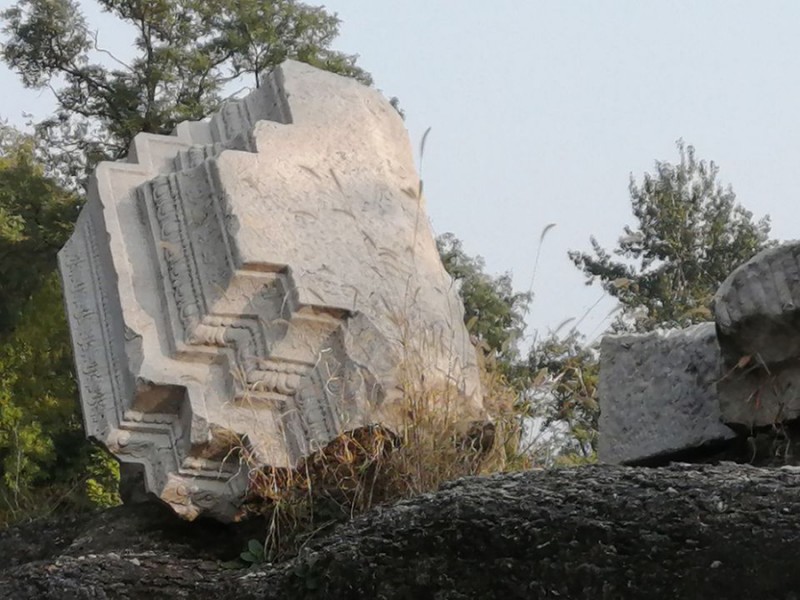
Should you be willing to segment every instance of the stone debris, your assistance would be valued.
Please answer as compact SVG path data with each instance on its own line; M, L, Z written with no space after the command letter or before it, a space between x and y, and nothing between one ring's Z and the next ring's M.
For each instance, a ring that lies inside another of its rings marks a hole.
M642 462L660 454L671 455L722 439L730 439L734 429L746 437L750 445L760 434L757 429L772 430L776 448L789 448L785 426L800 418L800 306L800 242L789 242L763 251L733 271L718 289L713 302L715 322L662 334L631 335L605 338L602 345L599 394L601 407L599 458L610 463ZM780 460L795 460L786 454Z
M289 60L270 74L253 94L228 104L204 122L182 122L171 136L138 134L125 160L99 164L74 233L59 256L87 434L105 445L126 465L143 472L145 487L188 520L204 513L222 520L235 520L248 484L248 470L268 466L289 468L345 431L376 423L395 429L401 423L402 386L417 385L449 390L450 408L466 421L484 420L476 355L463 322L463 305L440 261L430 229L407 134L398 113L378 92L354 81Z

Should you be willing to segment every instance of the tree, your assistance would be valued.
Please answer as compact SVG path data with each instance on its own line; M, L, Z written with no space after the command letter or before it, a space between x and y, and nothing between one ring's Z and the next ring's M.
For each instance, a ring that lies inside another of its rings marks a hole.
M36 89L50 87L58 104L56 114L36 126L47 164L74 188L99 160L120 158L127 153L130 142L138 132L168 134L179 121L200 119L217 108L228 85L246 75L254 75L256 87L262 72L290 57L370 83L370 76L356 65L356 58L329 48L338 33L340 21L336 15L295 0L98 0L102 8L135 30L134 53L132 58L114 56L99 45L97 32L92 32L76 0L23 0L0 14L8 37L2 48L2 59L21 76L24 86Z
M482 257L470 257L464 252L462 243L451 233L446 233L436 238L437 248L446 270L460 286L460 294L465 306L465 322L470 332L491 358L495 359L507 371L511 371L514 362L518 357L517 343L521 340L525 328L524 319L531 298L529 293L514 293L512 286L511 274L507 273L494 277L484 272L485 266Z
M678 165L656 160L654 176L646 172L640 185L631 177L629 188L633 213L639 225L634 228L626 225L613 254L625 260L617 260L592 237L593 254L570 250L569 255L575 265L585 273L588 285L599 280L604 289L619 300L623 312L615 327L647 330L659 325L683 326L710 318L710 302L718 286L733 269L767 246L770 227L768 217L753 223L752 214L737 204L735 194L730 186L724 187L717 181L718 168L714 163L696 159L694 148L679 140L677 144L679 155Z
M33 140L8 127L0 127L0 521L18 518L37 510L44 510L57 501L113 502L116 465L103 456L84 439L75 382L72 372L72 354L61 289L56 271L56 254L71 232L78 199L47 177L33 155Z
M78 200L76 196L62 189L52 180L44 176L43 168L35 161L33 140L9 127L0 125L0 340L13 330L23 308L43 282L55 269L57 251L63 246L72 230L72 224L77 213ZM57 303L59 313L64 309Z
M559 458L570 461L577 457L582 460L593 459L596 449L599 413L597 398L597 387L599 372L598 352L585 344L577 330L573 330L563 337L556 332L535 343L529 352L527 369L533 374L532 384L527 391L526 399L533 409L537 409L536 403L545 404L545 410L536 410L532 416L541 420L534 425L539 429L559 438L550 446L555 446ZM563 435L557 436L559 429L563 430Z
M577 331L561 337L557 332L533 344L526 361L519 356L519 345L525 329L524 319L533 294L513 292L510 273L494 277L486 273L483 258L469 256L464 252L462 243L450 232L437 237L437 247L446 270L460 285L460 295L465 306L465 323L478 345L497 369L493 374L500 374L500 379L490 378L492 384L485 390L489 395L514 396L514 412L524 418L527 424L522 438L516 441L514 451L544 464L552 464L554 458L568 462L594 460L599 412L596 397L596 389L599 366L596 352L585 345ZM541 241L552 226L543 229Z
M1 509L19 510L35 483L50 479L54 472L51 467L61 458L63 468L81 454L82 436L74 379L70 376L72 357L64 312L61 308L61 290L55 273L51 273L26 305L15 330L0 347L0 437Z

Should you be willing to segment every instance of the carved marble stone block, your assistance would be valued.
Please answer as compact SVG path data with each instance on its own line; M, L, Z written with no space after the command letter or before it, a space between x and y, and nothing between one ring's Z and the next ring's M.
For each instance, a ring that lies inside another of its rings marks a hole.
M377 423L396 430L402 418L403 388L422 385L447 390L464 422L484 419L476 356L463 323L463 305L439 258L429 226L406 131L395 109L377 92L354 81L295 62L285 62L245 99L231 102L205 121L181 123L171 136L138 134L125 161L99 164L74 233L59 256L87 434L105 445L125 464L143 470L146 488L188 520L202 513L224 520L236 519L248 482L248 469L266 466L290 467L346 430Z

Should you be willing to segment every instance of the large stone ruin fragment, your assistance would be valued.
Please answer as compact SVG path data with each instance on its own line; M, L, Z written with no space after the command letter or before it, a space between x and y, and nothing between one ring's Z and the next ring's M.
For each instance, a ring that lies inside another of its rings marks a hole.
M402 424L402 390L423 381L429 390L449 388L453 405L446 407L465 421L484 419L476 358L463 322L463 306L439 259L429 227L406 132L397 111L377 92L354 81L295 62L285 62L245 99L229 103L206 121L181 123L171 136L139 134L124 161L99 164L74 234L59 255L87 433L110 449L124 464L143 468L146 488L189 520L202 513L224 520L235 519L248 483L248 469L269 466L289 468L343 432L377 422L395 431Z
M602 342L599 390L601 408L599 458L609 463L641 463L729 440L740 434L752 444L759 430L769 429L786 440L781 446L787 458L793 442L786 433L800 415L800 243L792 242L765 250L735 270L719 288L714 300L714 322L697 325L687 329L638 335L608 336Z

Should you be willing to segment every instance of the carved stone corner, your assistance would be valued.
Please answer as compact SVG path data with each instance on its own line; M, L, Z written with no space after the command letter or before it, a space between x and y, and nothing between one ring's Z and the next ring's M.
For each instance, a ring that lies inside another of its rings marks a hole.
M126 159L98 165L74 233L59 256L87 435L101 442L142 477L144 487L188 520L204 514L223 520L235 520L247 490L249 470L269 466L290 468L346 430L393 419L403 363L411 357L424 362L429 385L458 381L458 407L469 421L483 413L476 357L463 323L463 306L440 260L419 200L407 194L419 185L405 129L394 108L377 92L354 81L290 61L277 68L245 99L228 103L206 121L180 123L171 136L137 134Z

